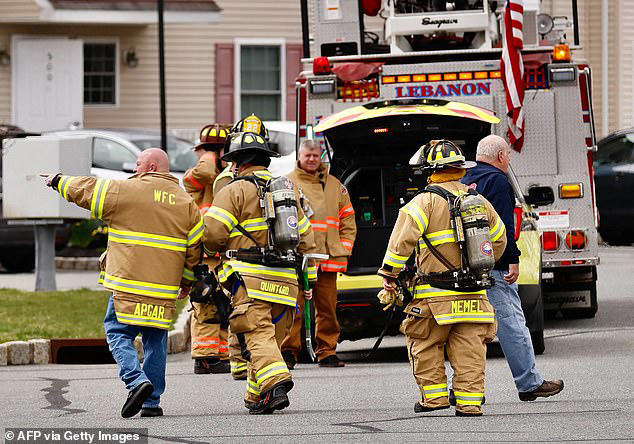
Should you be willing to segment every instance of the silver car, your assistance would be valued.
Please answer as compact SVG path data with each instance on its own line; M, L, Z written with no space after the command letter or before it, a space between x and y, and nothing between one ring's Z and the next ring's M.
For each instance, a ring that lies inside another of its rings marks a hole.
M48 132L43 135L55 135L59 136L78 135L90 136L92 140L93 165L91 171L94 176L113 179L125 179L132 174L138 156L143 150L153 147L160 147L161 136L159 131L127 129L78 129ZM182 181L183 172L195 165L197 158L191 149L193 145L190 141L172 136L167 137L167 146L171 173Z

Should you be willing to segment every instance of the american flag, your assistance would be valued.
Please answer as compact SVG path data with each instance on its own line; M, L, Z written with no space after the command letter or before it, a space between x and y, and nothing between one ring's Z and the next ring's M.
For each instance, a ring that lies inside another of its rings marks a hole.
M511 145L516 151L521 152L524 140L524 119L522 106L524 98L524 69L521 52L523 45L523 0L507 0L504 12L503 47L501 63L501 75L505 86L508 123L508 134Z

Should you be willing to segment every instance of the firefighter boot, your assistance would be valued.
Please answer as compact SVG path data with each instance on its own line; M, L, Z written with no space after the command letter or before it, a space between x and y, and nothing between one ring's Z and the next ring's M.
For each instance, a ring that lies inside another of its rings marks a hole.
M422 405L418 400L415 404L414 408L414 412L417 413L421 413L434 411L447 409L450 408L450 405L435 407L429 407Z
M291 381L284 381L277 384L267 391L261 394L262 398L256 405L249 409L249 414L255 415L266 414L270 414L277 410L281 410L289 406L290 404L287 394L293 387L294 383Z
M455 416L466 417L473 417L482 416L483 414L480 406L470 405L462 405L464 406L460 406L460 409L456 409Z
M121 411L121 416L124 418L129 418L137 414L141 410L143 402L151 395L154 390L153 385L147 381L140 384L130 391Z
M533 401L540 397L549 397L557 394L563 390L564 386L563 380L549 381L545 380L538 388L530 392L521 392L518 394L521 401Z
M221 360L217 357L206 357L202 358L195 358L194 369L194 374L215 374L230 373L231 369L228 361Z

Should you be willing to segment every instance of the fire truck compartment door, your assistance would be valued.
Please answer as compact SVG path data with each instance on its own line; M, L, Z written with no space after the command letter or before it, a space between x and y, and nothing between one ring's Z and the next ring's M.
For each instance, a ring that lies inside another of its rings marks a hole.
M323 132L344 125L360 121L384 117L407 116L426 116L424 115L454 117L480 121L495 125L500 121L491 110L464 103L441 100L421 99L417 100L407 99L376 102L349 108L331 115L321 120L314 129L315 132Z

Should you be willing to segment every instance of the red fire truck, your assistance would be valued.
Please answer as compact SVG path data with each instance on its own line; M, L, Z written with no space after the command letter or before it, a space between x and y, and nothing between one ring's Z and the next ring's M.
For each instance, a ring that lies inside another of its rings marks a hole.
M304 138L320 139L332 172L348 187L357 216L358 236L347 273L339 275L339 311L343 339L354 339L376 335L386 318L374 298L381 282L376 276L399 208L424 186L406 162L416 149L431 139L447 138L458 142L472 159L479 139L488 134L507 135L505 90L500 71L503 8L490 1L385 0L381 3L352 0L314 0L310 6L303 0L304 68L297 82L297 144ZM553 19L537 10L538 2L524 2L524 112L525 132L522 152L512 151L512 181L517 193L516 234L526 233L525 239L519 243L523 253L520 273L520 293L530 329L538 338L543 328L543 314L563 313L567 317L593 317L597 310L596 267L599 263L592 163L596 148L591 97L591 70L587 63L576 59L578 35L574 19L575 44L570 46L563 41L569 19ZM372 21L377 29L370 31L365 22ZM375 13L380 9L377 17L371 19L363 13ZM537 247L528 237L532 230Z

